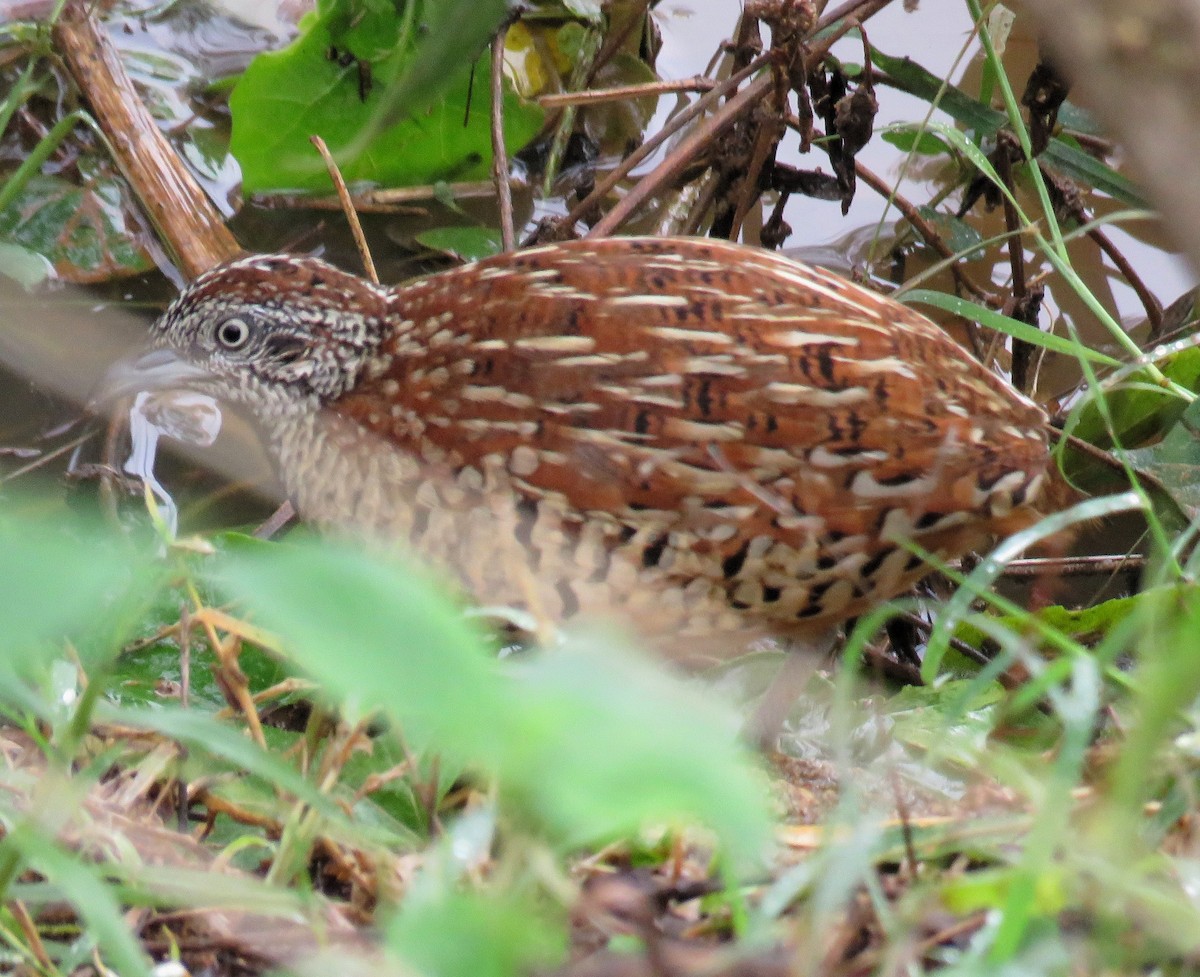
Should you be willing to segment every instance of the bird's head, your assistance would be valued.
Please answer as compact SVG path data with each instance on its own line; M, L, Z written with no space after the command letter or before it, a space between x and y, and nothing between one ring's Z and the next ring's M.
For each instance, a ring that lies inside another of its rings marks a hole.
M387 291L316 258L279 255L242 258L202 274L182 292L152 327L153 351L119 365L110 375L104 394L109 397L138 390L173 388L197 389L223 400L253 405L281 400L329 402L353 388L385 334L387 307Z

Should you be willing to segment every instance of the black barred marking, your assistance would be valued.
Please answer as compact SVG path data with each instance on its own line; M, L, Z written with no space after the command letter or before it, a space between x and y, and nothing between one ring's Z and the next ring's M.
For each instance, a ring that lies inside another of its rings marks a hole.
M868 426L867 421L856 411L852 410L847 413L847 419L849 426L849 438L856 442L861 442Z
M895 552L895 548L885 548L867 561L861 566L860 571L862 577L869 579L876 574L886 559Z
M533 529L536 523L539 513L538 503L534 500L526 498L519 498L515 506L517 516L516 537L523 545L531 545Z
M825 595L834 585L838 581L827 579L814 584L809 591L808 596L809 605L820 605Z
M818 347L817 360L821 377L828 383L832 385L835 381L832 354L832 348L830 344L825 344Z
M538 517L538 506L536 502L527 498L521 498L516 502L515 511L517 519L515 530L515 538L521 545L528 548L532 548L532 533Z
M647 544L642 553L642 566L648 569L657 566L662 558L669 541L669 534L663 533L655 539Z
M764 584L762 588L762 599L764 603L777 603L782 595L782 589L778 587Z
M985 491L991 490L998 482L1012 473L1012 469L1006 467L993 474L977 476L977 484L979 488Z
M875 478L876 484L886 487L897 487L911 483L920 479L920 474L912 472L904 472L894 475L882 478Z
M726 557L722 562L722 572L725 579L730 580L736 577L744 567L750 547L750 541L746 540L738 550Z

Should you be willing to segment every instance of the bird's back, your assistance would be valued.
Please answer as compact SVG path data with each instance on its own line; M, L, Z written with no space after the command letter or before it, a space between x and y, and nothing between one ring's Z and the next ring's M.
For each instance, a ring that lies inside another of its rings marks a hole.
M336 416L400 452L340 471L333 455L311 465L329 472L323 483L300 491L302 509L339 511L335 520L406 537L427 556L447 567L482 601L524 604L553 618L592 607L668 604L760 619L777 628L806 628L848 616L895 594L924 571L902 540L950 558L983 541L1033 500L1048 462L1043 413L920 315L866 289L767 252L709 240L614 239L551 245L473 263L399 288L389 298L388 335L353 390L330 405Z

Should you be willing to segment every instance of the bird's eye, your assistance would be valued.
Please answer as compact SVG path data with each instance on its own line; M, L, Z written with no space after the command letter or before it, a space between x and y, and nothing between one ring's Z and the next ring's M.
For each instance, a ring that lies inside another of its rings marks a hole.
M235 317L224 320L216 326L214 335L220 346L229 351L235 351L244 347L251 337L251 327L245 319Z

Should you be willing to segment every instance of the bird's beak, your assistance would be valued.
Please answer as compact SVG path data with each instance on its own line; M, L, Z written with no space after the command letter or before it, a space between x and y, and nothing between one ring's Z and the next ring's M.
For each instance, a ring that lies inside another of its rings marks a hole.
M202 368L187 362L170 349L156 349L125 358L115 363L108 371L92 395L88 406L94 412L103 412L120 399L144 391L150 391L193 388L199 381L210 378L210 374Z

